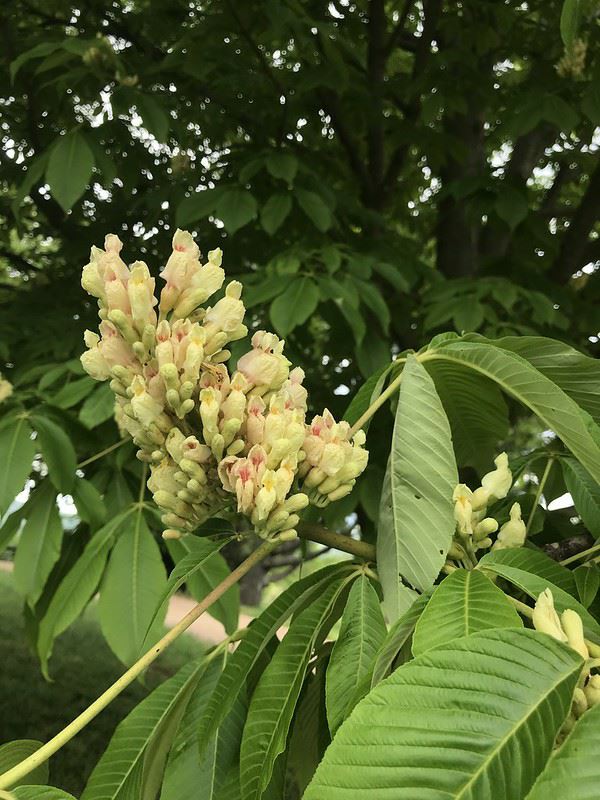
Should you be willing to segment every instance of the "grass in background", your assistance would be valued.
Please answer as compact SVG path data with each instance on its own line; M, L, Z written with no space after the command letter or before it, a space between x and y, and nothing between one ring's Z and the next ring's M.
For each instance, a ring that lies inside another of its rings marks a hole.
M46 741L82 711L123 672L124 668L111 652L102 637L92 606L85 615L56 641L49 669L54 683L47 683L42 677L37 659L30 647L24 628L21 599L13 589L10 575L0 573L0 744L16 739L31 738ZM193 638L183 636L149 669L144 686L139 681L129 687L91 723L50 760L50 783L79 796L90 773L118 724L152 687L166 679L188 660L201 654L203 646Z

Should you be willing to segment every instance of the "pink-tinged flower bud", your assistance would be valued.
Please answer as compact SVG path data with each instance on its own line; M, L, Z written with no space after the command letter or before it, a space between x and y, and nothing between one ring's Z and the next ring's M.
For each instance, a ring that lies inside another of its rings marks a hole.
M265 415L264 417L265 405L264 401L261 397L253 396L249 398L247 405L246 432L246 438L251 446L260 443L264 437Z
M131 387L133 391L133 395L131 399L131 405L136 419L143 425L149 425L156 421L163 411L163 407L150 395L146 388L145 382L143 378L136 375L132 382Z
M521 511L519 503L514 503L510 510L510 520L502 526L492 549L496 550L520 547L524 544L526 536L526 527L521 518Z
M279 389L288 378L290 362L283 355L283 346L284 342L272 334L268 334L263 331L258 331L252 338L253 349L240 358L237 365L239 371L243 373L250 385L266 391Z
M210 460L211 454L210 448L205 445L200 443L198 439L194 436L187 436L183 442L182 447L183 456L188 459L200 464L205 464Z
M563 630L558 616L555 610L552 592L546 588L538 597L533 610L532 617L534 628L540 632L545 633L562 642L567 643L568 639Z
M496 469L483 476L482 483L482 487L488 492L490 497L494 499L502 499L506 497L512 485L512 474L508 465L508 456L503 451L494 461Z
M286 399L286 408L292 408L299 409L305 412L307 408L307 390L302 384L305 377L305 373L299 366L290 371L288 380L284 382L283 387Z
M155 280L151 277L147 265L139 260L132 265L130 278L127 284L127 290L133 321L138 331L142 332L146 324L156 325L157 318L154 307L158 302L154 296Z

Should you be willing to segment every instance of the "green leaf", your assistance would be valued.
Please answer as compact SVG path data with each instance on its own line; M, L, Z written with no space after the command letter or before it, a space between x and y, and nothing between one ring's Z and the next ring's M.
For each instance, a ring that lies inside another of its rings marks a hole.
M600 705L596 705L584 713L560 748L553 753L544 770L540 774L526 800L548 800L552 798L570 800L597 800L600 781L600 763L598 759L600 748Z
M548 580L516 567L501 563L491 558L492 554L484 556L479 563L480 569L488 571L503 578L513 584L535 600L544 589L550 589L553 595L555 607L559 613L568 608L576 611L582 620L586 636L595 642L600 643L600 625L584 607L572 596Z
M161 734L166 735L167 741L172 741L176 731L173 721L179 722L191 695L205 671L206 663L202 661L186 665L174 676L162 684L139 704L133 710L118 726L106 750L95 767L80 800L128 800L135 797L154 797L153 793L143 794L144 772L150 767L151 758L146 761L146 756L156 754L155 745Z
M332 216L330 210L319 195L310 191L300 189L296 189L295 194L299 205L306 215L320 232L325 232L332 226Z
M79 515L82 520L88 523L93 530L101 526L105 520L107 512L104 502L100 493L96 487L91 482L86 479L77 477L73 489L72 495Z
M285 798L300 798L312 778L329 742L325 703L325 665L317 663L313 674L309 673L302 690L294 718L288 744L284 756L286 763Z
M175 217L177 226L185 228L192 223L205 218L214 212L218 201L223 192L223 188L213 188L198 192L183 200L178 206Z
M519 547L490 551L485 557L487 564L494 563L516 568L533 574L557 586L572 597L576 597L576 587L573 572L560 564L542 551L526 547Z
M51 150L46 171L46 179L50 187L52 195L65 212L69 211L76 202L84 193L90 183L94 166L94 155L85 138L76 128L60 138Z
M467 303L463 302L457 303L453 311L452 318L455 326L458 331L476 331L482 325L485 320L485 308L482 304L472 300Z
M162 623L162 618L156 619L155 610L164 590L166 575L159 547L147 526L139 506L134 515L128 518L127 525L121 530L115 546L112 551L102 583L98 608L100 624L104 637L115 654L126 665L132 665L139 656L151 622ZM163 607L163 617L167 607Z
M247 224L257 216L257 202L253 195L248 191L241 189L227 189L218 200L215 212L217 217L222 220L226 230L232 234Z
M298 166L297 158L292 154L280 152L276 152L267 156L266 161L266 166L269 173L274 177L285 181L290 185L292 184L297 172Z
M428 602L431 595L431 590L418 597L408 609L396 621L390 628L374 660L371 678L371 688L376 685L387 676L402 649L413 634L416 625Z
M360 293L361 301L372 311L379 322L384 332L388 333L391 320L391 315L387 304L380 291L375 284L362 280L355 280Z
M289 214L292 208L292 200L289 195L278 193L271 196L261 210L260 221L263 228L271 237L280 227Z
M529 206L527 196L522 192L508 185L502 187L495 204L495 210L499 217L513 230L524 220L529 211Z
M24 785L11 790L16 800L76 800L74 796L62 790L51 786L31 785ZM26 777L29 781L29 776Z
M87 428L92 429L114 416L115 401L114 394L107 383L103 383L89 395L87 397L83 404L79 414L79 419Z
M331 617L332 608L347 580L331 582L316 599L295 618L260 679L251 700L242 740L240 754L240 785L243 800L259 800L270 781L277 756L284 751L291 720L304 679L313 647L322 627Z
M14 82L18 72L24 64L31 60L44 57L48 55L61 47L61 42L54 41L52 42L42 42L20 54L10 63L10 73L11 81Z
M36 740L26 739L9 742L0 746L0 776L34 753L42 746L42 742ZM43 784L47 782L49 772L48 763L44 762L38 766L31 772L26 775L22 780L28 784Z
M387 633L377 594L366 576L362 575L354 583L349 594L342 618L340 631L333 648L326 675L326 695L327 717L332 736L353 708L352 701L358 686L363 678L369 671L376 653Z
M555 738L570 709L572 695L580 674L582 659L572 650L549 637L526 629L483 632L448 644L424 654L398 669L360 702L327 751L302 800L359 800L364 797L414 798L452 798L456 800L517 800L530 789L551 753Z
M432 379L414 356L409 356L403 371L389 459L381 497L377 551L378 570L384 594L384 605L389 621L394 622L406 609L415 595L402 581L423 592L432 585L444 562L455 528L452 495L458 480L449 424Z
M63 535L63 529L56 503L56 493L49 481L45 479L35 491L28 505L27 518L20 535L14 562L14 585L32 609L41 594L54 565L59 558Z
M579 405L591 414L598 423L600 423L600 361L584 354L562 342L540 336L523 336L521 337L504 337L495 341L485 340L491 344L519 355L556 384Z
M54 395L49 398L49 402L62 409L68 409L72 407L88 396L95 388L98 383L88 376L72 381L64 386Z
M142 118L144 126L160 143L166 142L168 135L170 124L170 117L161 104L151 95L138 93L135 97L135 102L139 113Z
M413 638L413 653L416 657L429 650L477 632L499 628L521 628L523 624L519 615L501 590L492 583L484 574L475 570L469 571L460 569L454 572L437 587L416 626Z
M0 453L2 453L2 465L0 469L0 518L5 513L12 503L16 496L23 488L30 473L35 451L35 447L31 437L31 429L25 417L18 417L0 429Z
M212 552L207 560L203 559L207 542L197 538L185 537L178 541L170 541L167 548L178 565L182 557L195 554L196 559L201 562L198 569L193 571L188 577L186 581L188 591L198 601L202 600L219 584L229 576L231 571L222 555L217 552ZM239 610L239 587L236 583L208 609L208 613L214 618L222 623L227 633L232 633L238 628Z
M44 152L29 163L25 176L18 188L11 206L14 216L18 217L19 210L24 199L30 195L32 189L41 179L45 171L48 159L48 153Z
M28 504L26 503L14 511L5 519L0 527L0 555L10 543L20 529L22 524L26 517L28 510Z
M271 305L270 312L271 320L278 334L283 337L287 336L293 329L302 324L313 314L319 302L319 290L315 282L307 277L302 277L293 280L284 292L275 299Z
M591 562L577 567L573 572L578 594L582 604L587 609L594 600L600 587L600 569L597 564Z
M372 403L381 395L388 375L393 365L391 363L383 367L368 378L362 385L351 401L344 414L344 418L352 427L367 410Z
M507 393L526 406L550 427L596 479L600 481L600 446L593 433L594 423L562 389L529 364L526 360L515 354L489 344L470 341L451 342L443 343L436 351L428 351L426 357L462 365L492 379ZM600 433L596 430L600 440Z
M596 539L600 538L600 483L592 478L589 472L578 462L574 459L562 459L561 464L567 489L573 499L575 507L585 526Z
M75 480L77 459L75 451L70 439L66 432L50 418L39 413L33 413L30 418L37 433L42 456L48 468L49 477L57 490L64 494L70 493Z
M239 776L239 750L246 713L247 703L244 692L242 692L201 759L198 754L197 737L198 724L213 690L222 668L222 659L216 659L207 669L195 691L187 708L169 756L160 800L178 800L195 797L205 800L223 800L222 789L228 773L233 765Z
M54 639L70 626L78 617L96 591L106 563L116 532L132 512L128 511L113 518L90 539L82 554L61 582L48 607L40 623L37 647L44 675L48 676L47 667L52 650Z
M321 594L325 587L351 570L351 565L341 563L324 568L301 580L294 583L284 591L257 617L253 621L239 645L229 658L210 699L200 724L198 736L201 754L211 741L212 737L233 706L238 695L244 686L248 676L276 632L286 621L293 614L316 596Z
M432 378L450 424L457 462L462 466L473 466L480 475L491 469L493 458L497 455L499 443L507 438L509 426L508 409L501 392L496 384L484 376L453 364L433 361L424 364Z
M583 16L584 0L563 0L563 3L560 20L560 32L562 40L566 49L571 50L579 32Z

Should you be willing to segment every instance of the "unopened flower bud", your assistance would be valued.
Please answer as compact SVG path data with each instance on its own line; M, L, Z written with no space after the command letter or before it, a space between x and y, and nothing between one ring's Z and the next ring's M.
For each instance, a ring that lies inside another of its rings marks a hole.
M508 493L512 484L512 474L508 466L508 455L503 451L494 461L496 469L486 474L482 480L482 486L489 494L491 498L498 499L503 499Z
M521 518L521 511L519 503L514 503L510 510L510 520L502 526L493 547L494 550L506 549L510 548L519 547L524 544L526 536L526 527Z
M590 707L600 704L600 674L591 674L584 688L584 692L586 697L587 702Z
M536 630L545 633L562 642L567 643L568 639L563 630L558 615L555 610L553 596L551 590L546 588L539 596L535 604L532 615L533 624Z
M584 639L583 624L580 616L573 609L566 609L561 616L561 622L563 630L567 637L568 644L585 659L589 659L589 652Z

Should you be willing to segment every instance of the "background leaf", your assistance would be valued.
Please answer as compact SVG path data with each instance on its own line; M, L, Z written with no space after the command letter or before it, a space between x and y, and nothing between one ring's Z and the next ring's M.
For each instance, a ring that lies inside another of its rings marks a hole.
M271 320L277 332L284 337L295 328L305 322L315 310L319 301L319 290L313 279L302 277L292 281L284 292L273 301L270 311Z
M61 137L51 150L46 171L46 179L49 185L53 196L65 212L69 211L85 191L90 183L94 164L94 155L81 132L74 130Z
M0 745L0 774L4 773L34 753L42 746L42 742L35 740L25 739L27 740L17 740ZM47 783L49 771L48 763L45 762L37 767L20 781L16 784L23 783L36 785Z
M42 456L47 465L50 479L58 491L68 495L74 485L77 459L74 448L69 437L65 431L50 418L37 413L32 415L31 420L37 432Z
M3 515L10 506L17 494L22 490L29 475L35 451L34 443L31 439L31 429L24 416L13 420L8 424L0 428L0 451L2 455L2 466L0 470L0 515Z

